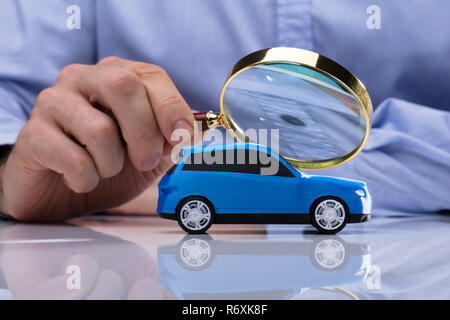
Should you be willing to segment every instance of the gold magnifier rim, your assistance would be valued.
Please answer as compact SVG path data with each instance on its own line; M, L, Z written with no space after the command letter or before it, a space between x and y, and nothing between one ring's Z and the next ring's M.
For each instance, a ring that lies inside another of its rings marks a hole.
M243 131L231 117L224 103L224 97L227 87L234 78L246 70L254 66L276 63L284 63L295 64L306 67L319 72L333 79L355 97L361 108L365 121L365 135L363 140L355 149L343 156L331 159L321 160L303 160L284 156L282 157L288 161L296 168L305 170L317 170L335 167L344 164L356 156L363 148L367 141L369 134L372 121L373 109L370 97L364 85L359 79L346 69L334 61L320 54L304 49L285 47L275 47L261 50L251 53L240 60L235 64L226 81L222 89L220 96L220 115L217 119L223 127L227 129L238 141L246 141L248 140Z

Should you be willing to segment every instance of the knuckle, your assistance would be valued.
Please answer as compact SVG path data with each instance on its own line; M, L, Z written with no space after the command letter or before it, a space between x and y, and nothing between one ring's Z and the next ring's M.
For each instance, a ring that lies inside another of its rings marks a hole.
M158 65L154 64L148 64L146 68L146 71L147 69L149 73L160 73L164 74L166 73L165 69Z
M89 138L93 141L93 143L97 145L106 143L112 139L116 131L115 124L112 120L105 116L97 119L93 121L88 131Z
M153 142L161 137L160 131L158 130L160 129L153 125L149 124L138 129L128 133L128 132L124 131L124 136L126 141L136 141L145 143L149 143Z
M116 56L110 56L108 57L103 58L99 61L98 61L97 65L104 65L113 64L121 60L122 59Z
M73 160L72 166L70 172L66 171L63 173L66 178L66 183L69 188L76 193L80 193L79 194L91 192L97 186L100 181L100 178L95 171L91 171L91 161L89 156L85 156L80 153L80 155L75 156Z
M60 89L53 87L49 87L40 92L36 99L35 105L30 116L30 117L34 117L36 115L41 115L46 118L52 115L56 108L58 108L61 95Z
M182 95L173 94L173 95L162 96L158 98L157 103L159 106L159 107L163 109L168 108L175 106L178 106L184 103L184 99L180 96Z
M91 164L91 161L87 156L79 154L77 154L73 156L71 167L72 172L77 176L85 176L85 174L89 172Z
M159 135L159 130L153 126L152 126L149 125L142 128L141 129L137 134L139 136L135 137L141 141L150 141L158 137Z
M48 104L49 102L53 102L56 99L57 95L57 90L53 87L49 87L40 92L36 99L35 107L39 107Z
M65 66L60 72L57 78L56 82L66 81L69 79L74 79L72 78L77 77L83 72L84 69L83 65L79 64L72 64Z
M134 71L140 75L146 75L144 76L153 75L166 75L167 73L164 68L154 64L141 63L137 63L133 69Z
M107 165L98 168L100 176L105 179L111 178L115 176L121 172L123 168L124 164L124 153L120 153L114 158L110 160L112 161L108 161Z
M110 89L120 94L127 95L134 93L136 89L140 83L138 78L136 74L130 70L119 68L108 68L103 75L103 81L106 86Z

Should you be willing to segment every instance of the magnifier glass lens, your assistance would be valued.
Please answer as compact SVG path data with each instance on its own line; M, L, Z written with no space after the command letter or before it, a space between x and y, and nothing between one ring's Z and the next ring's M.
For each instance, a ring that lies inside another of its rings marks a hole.
M223 97L223 104L235 126L246 132L251 141L270 146L283 156L308 161L319 161L333 159L345 156L351 152L363 142L366 132L366 125L362 108L357 99L335 80L313 69L295 64L285 63L257 65L245 70L236 75L228 85ZM271 129L279 129L279 141L271 141ZM269 129L266 141L264 137L258 134L260 129Z

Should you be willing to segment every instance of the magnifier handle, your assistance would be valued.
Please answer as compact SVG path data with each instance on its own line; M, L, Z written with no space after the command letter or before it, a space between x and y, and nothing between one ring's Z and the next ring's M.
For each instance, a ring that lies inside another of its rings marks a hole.
M196 121L201 121L202 127L202 131L205 131L209 129L208 124L207 112L199 112L197 113L193 113L194 117Z

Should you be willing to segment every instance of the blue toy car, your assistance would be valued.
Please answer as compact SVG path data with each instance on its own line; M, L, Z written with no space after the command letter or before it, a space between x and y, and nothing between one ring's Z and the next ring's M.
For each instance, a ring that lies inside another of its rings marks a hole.
M343 229L347 223L364 222L370 220L371 198L366 184L362 182L338 178L308 175L295 169L283 158L267 147L248 143L236 143L219 145L197 146L183 148L181 161L170 169L159 183L158 213L161 217L178 221L182 229L189 233L205 233L212 224L313 224L321 233L334 234Z

